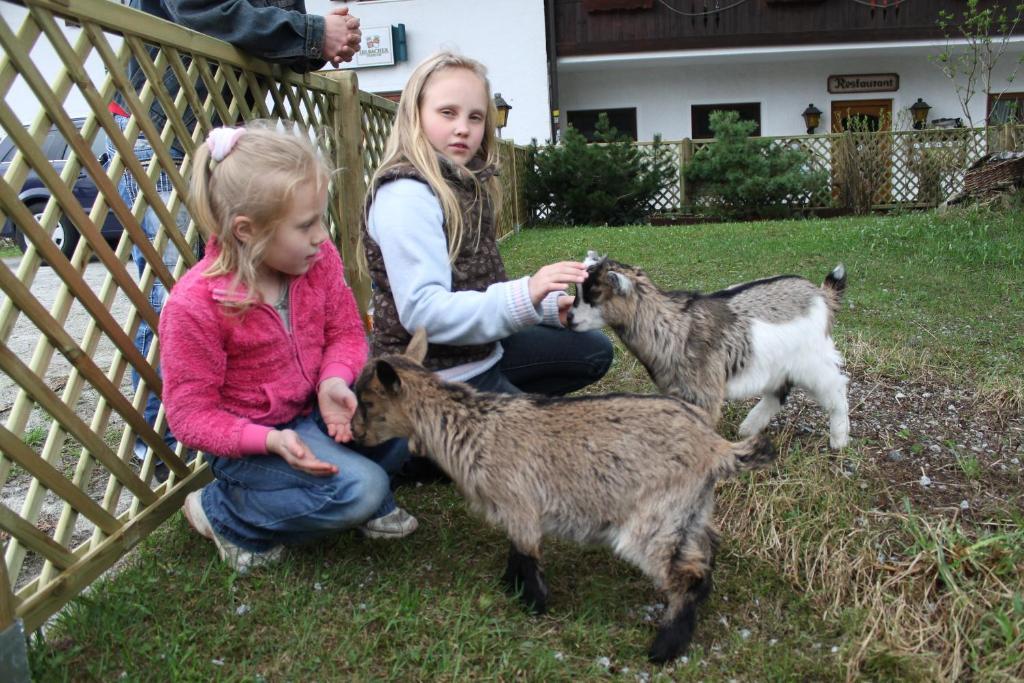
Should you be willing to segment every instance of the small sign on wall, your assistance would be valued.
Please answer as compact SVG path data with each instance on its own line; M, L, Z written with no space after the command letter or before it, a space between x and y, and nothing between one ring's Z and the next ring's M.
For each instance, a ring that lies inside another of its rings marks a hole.
M392 37L392 26L366 27L362 28L362 42L360 50L351 62L342 64L343 68L356 68L380 66L389 66L395 64L395 56Z
M833 94L844 93L852 93L897 91L899 87L899 76L895 73L885 73L881 74L860 74L834 75L827 77L828 92Z

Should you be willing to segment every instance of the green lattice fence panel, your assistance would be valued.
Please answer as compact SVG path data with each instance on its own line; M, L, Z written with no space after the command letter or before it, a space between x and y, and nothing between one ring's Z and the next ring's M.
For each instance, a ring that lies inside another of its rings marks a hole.
M15 614L32 630L176 510L187 492L203 484L209 475L199 460L187 465L180 446L172 452L159 435L166 424L162 410L151 427L140 414L148 395L162 391L157 366L159 335L144 357L132 343L142 320L156 330L159 320L149 300L155 281L168 289L195 260L200 238L186 206L193 151L213 126L259 118L278 119L317 139L327 155L336 160L344 144L359 146L359 137L330 135L343 99L340 85L315 75L303 76L249 57L231 47L106 0L79 0L72 4L30 0L18 8L6 3L0 26L0 126L18 150L0 178L0 219L13 223L26 250L16 267L0 262L0 386L4 422L0 430L0 518ZM339 182L331 187L329 227L337 240L349 229L341 220ZM130 117L123 132L107 109L115 91L124 93ZM121 199L117 185L127 169L141 188L132 206ZM133 58L149 79L137 94L125 75ZM96 200L84 207L72 189L78 184L96 187ZM151 160L141 163L132 150L141 137L155 149ZM32 55L57 55L61 66L44 74ZM148 210L157 220L156 236L148 240L140 224ZM168 464L172 475L163 485L152 477L158 459ZM169 114L165 125L157 126L149 115L154 103ZM108 76L94 82L85 63L101 64ZM27 126L12 107L39 109ZM157 192L161 171L170 179L170 191ZM161 255L171 243L177 256L166 266ZM137 437L145 445L142 463L134 458ZM72 103L86 114L74 120L69 113ZM26 201L31 187L41 190L40 199ZM142 257L141 273L132 258L133 247ZM112 225L111 244L102 228Z

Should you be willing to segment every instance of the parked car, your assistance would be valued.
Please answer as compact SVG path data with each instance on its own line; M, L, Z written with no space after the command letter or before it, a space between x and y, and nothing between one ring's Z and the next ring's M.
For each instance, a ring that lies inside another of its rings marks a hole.
M30 169L19 194L20 199L40 221L51 195L49 188L44 184L35 171ZM61 173L70 154L71 148L56 127L52 127L42 145L42 149L56 172ZM61 214L51 238L65 256L69 258L73 255L81 234L68 216ZM98 195L97 185L83 168L74 182L72 193L88 215ZM0 175L5 174L17 152L13 139L8 137L0 142ZM123 228L113 213L108 211L101 228L104 238L115 243L120 237ZM29 243L24 235L8 216L5 221L1 233L3 237L13 238L22 252L26 251ZM104 131L99 131L92 144L93 152L104 167L107 161L105 146L106 137ZM75 125L80 129L84 123L84 118L74 119Z

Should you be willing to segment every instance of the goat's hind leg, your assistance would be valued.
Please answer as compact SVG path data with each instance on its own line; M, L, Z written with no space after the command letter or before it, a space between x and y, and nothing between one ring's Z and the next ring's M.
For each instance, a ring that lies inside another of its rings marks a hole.
M512 539L506 570L502 579L504 587L510 594L518 595L521 601L536 615L545 614L549 591L539 564L540 550L540 534L537 532L535 540L528 541Z
M818 372L808 384L816 400L829 415L830 435L830 446L834 451L848 446L850 429L847 390L848 378L842 373L837 364L829 362L823 362L818 364Z
M765 428L785 403L791 387L790 383L786 383L777 389L764 395L758 403L748 414L738 428L738 432L741 437L746 438L759 433Z

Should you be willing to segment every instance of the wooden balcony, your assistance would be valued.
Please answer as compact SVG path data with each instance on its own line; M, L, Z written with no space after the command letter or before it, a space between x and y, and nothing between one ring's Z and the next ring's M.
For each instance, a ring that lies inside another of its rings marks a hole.
M547 0L554 3L556 50L558 57L637 52L861 42L934 40L944 38L936 22L940 11L950 12L959 17L967 4L961 0L930 0L926 2L903 2L893 7L895 0L878 0L876 7L850 0L750 0L736 4L736 0L721 0L722 10L698 16L710 4L699 0ZM1024 27L1019 26L1014 33L1024 35ZM983 1L982 6L997 4Z

